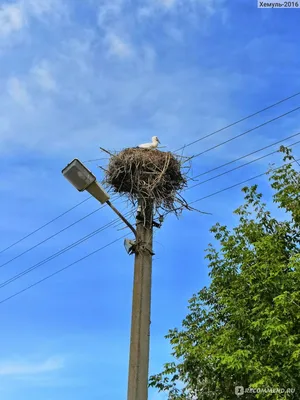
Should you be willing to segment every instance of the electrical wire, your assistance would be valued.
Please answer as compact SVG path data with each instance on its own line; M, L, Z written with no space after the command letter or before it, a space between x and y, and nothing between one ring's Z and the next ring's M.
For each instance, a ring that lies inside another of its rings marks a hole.
M107 162L108 158L106 157L102 158L99 158L87 160L83 161L83 163L87 163L91 162L100 161L106 160Z
M67 269L90 257L95 254L102 250L103 250L108 247L120 240L126 237L128 235L123 235L117 239L94 251L79 259L74 262L71 263L55 272L36 282L19 291L0 301L0 305L15 297L25 292L43 282L49 279Z
M49 262L70 250L74 248L93 237L99 233L110 227L115 225L116 227L121 225L124 223L121 221L119 221L119 218L117 218L107 224L85 236L54 254L37 263L16 275L1 283L0 288L4 287L25 275L29 273L43 265ZM132 212L128 212L125 216L128 216Z
M119 218L116 219L107 224L63 249L53 255L49 257L37 264L18 274L4 282L0 284L0 288L1 288L9 284L42 265L48 262L74 247L75 247L94 236L101 231L102 231L112 225L115 225ZM248 179L225 188L206 196L200 198L191 202L190 204L193 204L233 188L243 184L249 182L254 179L261 177L267 174L269 172L264 172ZM101 249L99 249L94 252L82 258L54 273L17 293L7 298L0 302L0 304L21 293L51 277L71 266L88 257ZM300 161L300 158L283 165L288 165ZM273 170L275 171L283 167L281 166ZM122 222L118 222L120 223L115 226L122 225ZM119 240L127 235L125 235L120 238L116 240ZM129 211L126 215L131 214ZM110 244L117 242L115 241Z
M216 145L212 146L212 147L201 152L188 158L190 160L200 156L209 152L210 151L215 149L234 140L243 136L251 132L269 124L269 123L273 122L290 114L296 111L300 110L300 106L274 118L254 127L243 132L242 133L231 138Z
M96 250L81 258L61 269L32 284L8 297L0 301L0 305L1 304L32 288L50 278L78 263L88 258L107 247L126 237L128 235L123 235L123 236ZM223 192L240 185L248 182L252 180L264 176L269 172L264 172L248 179L220 190L211 194L198 199L190 203L190 205ZM300 158L283 165L289 165L300 160ZM276 171L284 166L281 166L273 170ZM117 219L113 221L110 223L116 222ZM10 279L17 278L15 277Z
M117 239L79 259L63 268L51 274L29 286L0 301L0 305L1 304L9 300L26 291L39 284L52 277L78 263L88 258L107 247L126 237L128 235L123 235ZM189 204L193 204L195 203L223 192L240 185L248 182L259 177L266 175L269 172L265 172L238 183L203 197L192 202ZM275 171L281 168L285 165L289 165L300 160L300 158L288 163L287 163L273 170Z
M229 165L233 163L241 160L247 157L278 144L282 143L284 141L295 137L299 135L300 133L300 132L297 133L292 135L281 139L281 140L274 142L271 144L267 146L260 148L259 149L240 157L223 164L206 171L193 177L187 180L192 180L200 177L210 173L214 171Z
M9 260L4 263L0 265L0 269L1 268L9 264L20 257L43 244L67 230L94 214L105 207L106 204L102 205L102 206L90 213L64 228L40 242L28 249Z
M214 135L237 124L255 116L284 102L298 96L300 92L294 94L260 110L247 116L228 125L207 135L187 144L176 150L173 152L176 152ZM52 223L87 201L93 196L91 196L76 205L40 227L4 249L0 251L0 254L8 250ZM300 107L298 107L292 110L266 122L236 136L213 147L195 155L191 158L197 157L205 153L231 141L265 125L285 116L299 109ZM6 263L0 266L1 267L11 262L17 258L44 243L67 229L68 229L99 210L99 208L91 213L48 238L10 260ZM192 202L191 204L212 196L235 187L266 174L267 173L263 173L244 181L226 188L207 196L201 198ZM273 145L270 145L248 154L230 162L206 172L198 175L196 177L201 176L253 154ZM214 179L220 176L242 167L276 152L272 152L262 157L214 177L208 180ZM18 294L24 291L63 270L74 264L73 262L72 264L34 284L20 292ZM69 250L88 238L85 237L80 241L74 243L67 248ZM89 238L98 233L99 230L97 230L86 236ZM66 248L51 257L56 257L66 251ZM192 188L208 181L207 180L190 187ZM77 261L76 263L95 253L95 252ZM10 298L15 296L16 294L4 300L0 304ZM51 258L47 261L42 261L42 263L49 262ZM86 162L96 161L96 160L89 160ZM114 243L117 241L113 241L109 245ZM298 163L298 159L294 161ZM28 269L36 267L36 265ZM24 270L21 274L25 274ZM100 251L102 248L96 251Z
M46 242L62 233L63 232L74 226L85 219L94 214L104 207L105 206L102 206L78 220L59 231L52 235L48 237L44 240L40 242L26 250L14 257L9 260L1 265L0 264L0 268L1 268L9 264L20 257L38 247L42 244L46 243Z
M174 151L175 152L177 152L203 140L216 134L236 125L261 113L276 106L293 98L300 95L300 92L298 92L294 94L268 106L258 111L240 119L230 124L211 133L204 136L185 145Z
M7 247L1 250L0 253L1 254L6 251L23 241L34 234L38 232L44 228L57 220L70 212L92 198L92 196L91 196L87 198L74 206L45 224L33 231Z
M195 203L211 197L226 191L230 189L234 188L242 184L246 183L250 181L268 174L268 172L264 172L255 176L238 183L225 188L213 193L198 199L191 202L188 204L193 204ZM274 171L275 171L281 168L285 165L287 165L291 164L300 160L300 157L299 159L295 159L295 160L289 163L283 164L283 165L279 167L274 169Z
M271 155L275 154L279 152L279 150L274 150L276 151L271 152L260 157L250 161L241 165L239 165L229 170L212 177L198 183L186 189L185 191L196 187L215 179L222 176L246 166L258 161ZM291 147L295 145L300 143L300 140L290 145L289 146Z
M298 165L300 168L300 164L299 161L295 159L295 161Z

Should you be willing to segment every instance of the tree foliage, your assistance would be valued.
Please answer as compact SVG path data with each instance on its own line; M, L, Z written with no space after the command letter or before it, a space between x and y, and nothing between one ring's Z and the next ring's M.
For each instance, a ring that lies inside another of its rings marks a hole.
M240 223L232 230L217 223L211 230L219 245L215 247L209 244L206 257L209 262L211 284L192 297L189 302L189 312L183 321L182 328L170 330L166 337L171 343L175 361L164 365L162 372L150 378L150 385L169 394L169 399L178 400L236 399L235 386L255 389L256 393L244 394L243 399L300 399L300 195L300 175L294 168L293 157L289 149L281 147L285 162L282 167L269 170L270 184L273 190L273 203L285 211L285 221L280 221L272 216L256 186L243 188L245 203L234 212L238 217ZM276 393L276 389L291 389L296 393ZM267 392L271 387L274 392Z

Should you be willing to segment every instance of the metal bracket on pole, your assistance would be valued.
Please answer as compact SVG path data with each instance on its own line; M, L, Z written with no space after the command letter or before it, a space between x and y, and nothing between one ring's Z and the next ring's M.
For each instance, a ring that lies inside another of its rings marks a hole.
M145 247L145 251L146 250L149 252L152 257L153 255L154 257L155 253L151 251L148 247Z
M134 234L136 238L136 231L135 229L125 217L117 210L109 200L106 201L106 202L119 217L131 230Z
M152 223L154 227L159 228L161 228L161 224L156 222L157 221L153 221Z
M124 246L128 254L131 255L135 253L136 251L136 242L135 240L125 239L124 242Z

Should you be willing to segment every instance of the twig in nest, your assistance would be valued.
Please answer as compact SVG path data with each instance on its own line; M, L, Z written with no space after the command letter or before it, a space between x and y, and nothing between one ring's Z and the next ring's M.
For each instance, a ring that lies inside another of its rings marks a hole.
M101 147L99 147L101 151L102 151L110 155L111 156L113 156L113 154L107 150Z
M153 203L154 213L159 215L163 214L174 213L178 216L184 209L190 209L187 203L179 193L187 186L187 172L190 168L190 165L184 165L185 159L170 152L164 152L157 150L148 150L137 148L129 148L111 156L105 175L103 183L111 188L116 193L124 195L135 205L139 201L144 205L149 204L149 201ZM163 211L160 214L159 210Z
M107 170L101 166L100 165L96 166L101 169L106 173L107 173Z

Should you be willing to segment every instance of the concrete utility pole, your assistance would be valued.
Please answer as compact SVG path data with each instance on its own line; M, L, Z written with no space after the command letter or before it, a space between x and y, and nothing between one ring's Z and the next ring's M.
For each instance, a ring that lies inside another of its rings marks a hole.
M148 379L149 361L150 339L150 323L151 301L152 260L153 252L152 253L153 231L153 203L149 200L146 205L140 200L136 220L136 237L133 292L132 313L129 368L128 389L128 395L127 400L148 400Z
M102 204L108 204L119 217L131 230L135 237L133 252L135 253L134 276L131 332L128 389L128 400L148 400L148 380L150 337L151 286L152 270L152 258L153 254L152 250L153 234L153 202L149 199L139 200L136 221L136 230L128 221L114 206L109 200L109 196L97 181L95 176L77 159L75 159L65 167L62 172L66 179L79 191L87 191Z

